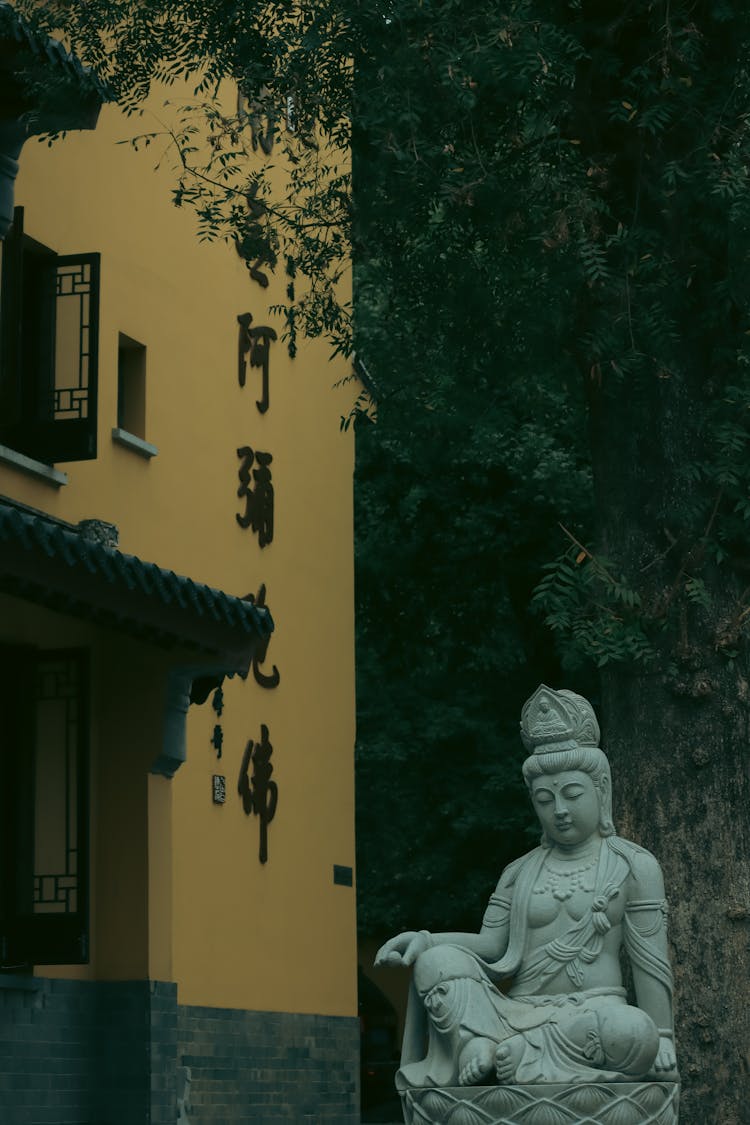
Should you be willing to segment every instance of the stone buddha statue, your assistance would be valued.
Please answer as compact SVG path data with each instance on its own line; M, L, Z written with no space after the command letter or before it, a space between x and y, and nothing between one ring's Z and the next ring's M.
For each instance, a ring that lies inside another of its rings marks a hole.
M668 959L664 887L660 867L650 852L616 835L611 812L611 776L607 758L599 747L599 727L591 705L578 695L541 686L523 706L520 735L529 754L522 771L542 829L541 845L506 868L490 898L479 933L404 932L384 943L374 964L414 966L401 1065L395 1082L402 1093L426 1088L634 1082L677 1079L673 1032L672 976ZM629 959L637 1007L628 1003L621 976L620 953L623 946Z

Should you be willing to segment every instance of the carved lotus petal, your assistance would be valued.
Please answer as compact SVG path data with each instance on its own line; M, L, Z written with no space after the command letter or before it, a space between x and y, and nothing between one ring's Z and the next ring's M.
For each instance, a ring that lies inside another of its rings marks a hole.
M677 1125L677 1090L669 1084L646 1082L638 1084L611 1084L588 1083L568 1088L520 1087L509 1086L455 1089L426 1089L408 1092L405 1101L407 1125L577 1125L584 1120L587 1125Z
M479 1115L470 1102L460 1102L454 1106L452 1111L446 1119L446 1125L484 1125L487 1117L483 1114Z
M622 1095L618 1098L615 1098L612 1105L601 1116L601 1121L607 1125L644 1125L644 1113L634 1098Z
M530 1105L518 1113L515 1119L519 1125L574 1125L576 1118L565 1109L556 1105L550 1100L545 1099L536 1104Z
M511 1087L500 1086L491 1090L491 1096L483 1106L498 1117L509 1117L515 1112L522 1110L529 1100L523 1097L520 1092Z
M580 1114L587 1114L593 1116L603 1107L612 1101L612 1092L605 1087L594 1085L585 1085L575 1088L565 1097L564 1102L566 1106Z
M429 1125L430 1117L425 1115L420 1105L411 1097L411 1092L407 1092L405 1096L402 1096L402 1107L405 1125Z
M420 1093L419 1097L413 1100L418 1103L417 1112L421 1114L416 1120L423 1120L439 1121L450 1112L450 1108L454 1103L454 1098L439 1090L428 1090Z
M643 1084L638 1091L638 1102L645 1110L651 1113L656 1113L668 1104L671 1091L658 1083Z

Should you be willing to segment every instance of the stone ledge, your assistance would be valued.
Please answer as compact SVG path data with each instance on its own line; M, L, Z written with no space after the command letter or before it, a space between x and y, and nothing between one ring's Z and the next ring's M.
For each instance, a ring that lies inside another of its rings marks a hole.
M0 462L33 476L57 487L68 484L68 475L48 464L35 460L4 445L0 445Z
M631 1083L586 1083L578 1085L542 1085L411 1089L403 1095L405 1125L677 1125L678 1115L679 1083L663 1081L646 1081Z
M158 454L158 448L152 444L122 428L116 427L111 430L112 440L115 442L147 459L150 459Z

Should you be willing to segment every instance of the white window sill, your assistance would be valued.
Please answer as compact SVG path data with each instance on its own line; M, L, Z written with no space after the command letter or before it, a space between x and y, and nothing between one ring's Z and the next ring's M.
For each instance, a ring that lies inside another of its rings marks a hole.
M145 458L150 459L158 454L158 448L126 430L116 427L111 430L113 441L127 448Z
M66 473L59 470L50 465L28 457L4 445L0 445L0 462L8 465L56 487L67 485L68 477Z

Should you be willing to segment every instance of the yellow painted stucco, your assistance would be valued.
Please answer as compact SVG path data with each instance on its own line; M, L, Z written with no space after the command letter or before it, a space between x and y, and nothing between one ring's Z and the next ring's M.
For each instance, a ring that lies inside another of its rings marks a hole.
M94 517L118 525L120 549L240 597L265 585L276 628L265 665L280 668L280 687L266 691L250 677L224 681L223 758L209 744L216 718L209 702L189 709L186 762L171 781L147 772L159 749L167 658L145 645L61 619L95 645L92 803L93 908L91 964L80 969L48 968L39 972L110 979L152 978L178 981L180 1003L340 1015L356 1014L355 890L333 883L333 864L354 867L353 733L354 729L352 435L339 430L357 390L333 385L351 371L348 362L330 361L326 343L301 340L293 361L281 341L283 326L266 309L283 300L287 280L280 271L265 292L252 282L231 246L198 242L193 213L171 206L172 173L167 161L157 172L155 147L136 153L124 140L151 127L106 105L93 133L72 133L51 147L29 140L22 154L15 202L25 208L25 233L61 254L98 251L101 255L98 457L93 461L59 464L69 483L60 488L0 464L0 493L71 522ZM111 430L117 423L117 348L120 333L146 346L145 439L159 451L150 461L112 441ZM259 739L261 722L269 727L279 807L269 829L269 860L260 865L258 817L244 815L236 787L247 739ZM254 534L237 526L239 446L271 452L275 505L275 540L262 550ZM250 368L244 390L237 383L237 315L247 311L279 333L270 360L270 410L259 414L260 372ZM226 776L226 804L212 804L214 773ZM58 616L32 607L30 612L51 637ZM164 119L163 97L151 101Z

